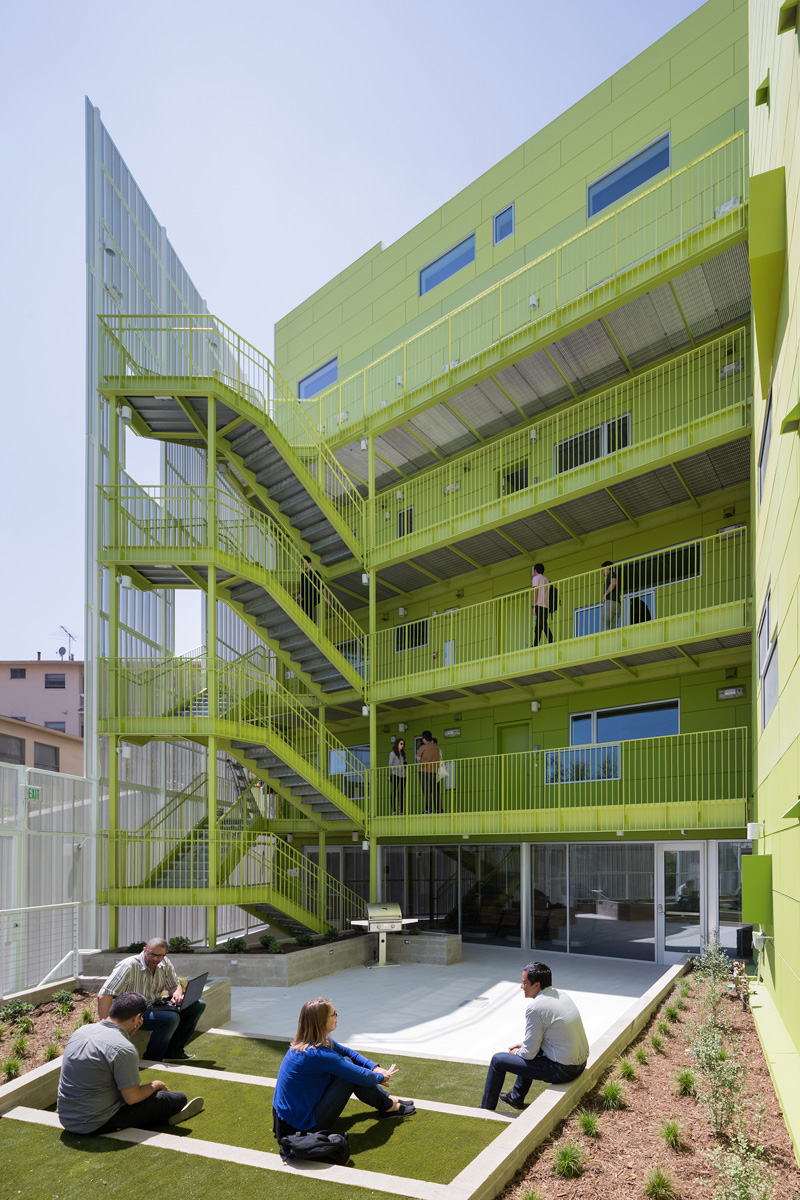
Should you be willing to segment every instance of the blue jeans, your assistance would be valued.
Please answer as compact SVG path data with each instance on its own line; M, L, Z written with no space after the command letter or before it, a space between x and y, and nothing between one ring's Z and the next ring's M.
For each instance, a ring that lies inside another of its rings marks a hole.
M356 1086L338 1076L333 1076L315 1109L314 1113L317 1129L329 1129L342 1112L352 1094L363 1103L381 1112L386 1111L392 1107L393 1102L389 1096L377 1083L373 1086Z
M539 1080L551 1083L558 1083L570 1081L578 1077L585 1069L585 1064L575 1065L560 1064L550 1059L540 1050L534 1058L526 1059L515 1053L497 1053L492 1057L486 1080L484 1092L480 1107L492 1110L496 1108L500 1092L503 1088L506 1073L511 1072L517 1076L512 1092L513 1099L521 1103L525 1098L533 1080Z
M143 1058L158 1061L165 1057L178 1057L184 1052L186 1043L193 1032L205 1008L205 1001L199 1000L179 1012L161 1008L147 1008L141 1028L153 1031Z

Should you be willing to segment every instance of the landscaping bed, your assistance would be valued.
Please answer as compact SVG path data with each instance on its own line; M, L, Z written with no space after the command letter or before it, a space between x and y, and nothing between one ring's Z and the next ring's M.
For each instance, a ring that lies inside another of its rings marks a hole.
M677 986L623 1057L564 1123L542 1144L502 1192L499 1200L622 1200L650 1195L653 1200L696 1200L700 1197L742 1200L798 1200L800 1180L793 1149L750 1011L744 1012L739 997L728 992L726 978L714 984L696 974ZM701 1034L717 1021L725 1058L721 1068L700 1069L709 1059ZM687 1070L692 1073L695 1094L680 1095L676 1077ZM720 995L715 1019L711 1019L707 989L717 985ZM715 1133L707 1099L716 1096L717 1129ZM621 1107L605 1108L621 1087ZM660 1167L661 1179L651 1175ZM714 1163L707 1155L721 1156Z
M5 1083L61 1055L65 1043L70 1034L81 1025L95 1020L94 996L84 989L63 989L53 991L62 1001L52 1000L29 1006L25 1001L8 1001L0 1004L0 1082Z

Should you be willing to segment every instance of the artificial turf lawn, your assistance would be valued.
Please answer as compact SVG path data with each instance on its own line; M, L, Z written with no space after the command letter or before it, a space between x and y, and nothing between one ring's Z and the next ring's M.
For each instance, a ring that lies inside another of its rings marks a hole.
M354 1099L349 1102L342 1115L333 1125L335 1132L348 1132L354 1166L359 1168L439 1183L448 1183L507 1126L503 1124L478 1118L420 1110L409 1118L379 1119L371 1109ZM196 1138L231 1146L250 1148L277 1154L278 1147L272 1133L272 1087L214 1078L209 1080L171 1071L166 1077L154 1067L142 1072L142 1082L162 1077L171 1089L204 1097L205 1109L188 1123L163 1129L171 1134Z
M107 1138L79 1137L59 1130L0 1118L0 1195L3 1200L93 1200L100 1196L139 1197L168 1196L183 1200L209 1200L210 1196L236 1200L330 1200L401 1200L396 1195L314 1178L299 1173L281 1174L232 1162L217 1161Z
M377 1063L386 1066L395 1061L400 1069L390 1088L392 1093L400 1096L478 1108L483 1092L486 1075L486 1066L381 1054L365 1050L360 1052ZM192 1065L206 1069L227 1070L247 1074L275 1078L289 1042L202 1033L196 1037L189 1048L197 1056ZM529 1104L548 1086L534 1082L528 1095ZM506 1081L511 1086L511 1076Z

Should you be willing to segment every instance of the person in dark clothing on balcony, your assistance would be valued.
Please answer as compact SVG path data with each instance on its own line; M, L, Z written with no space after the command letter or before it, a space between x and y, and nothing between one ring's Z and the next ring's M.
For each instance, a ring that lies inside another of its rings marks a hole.
M619 570L607 559L601 566L601 571L604 578L603 592L601 598L600 629L603 631L618 627L621 613L621 590L619 586Z
M442 758L441 752L434 740L430 729L422 732L422 742L416 754L416 760L419 765L419 774L424 803L424 810L426 814L442 812L439 796L439 784L438 771Z
M299 591L297 599L302 610L313 622L316 618L316 610L321 598L323 587L322 577L313 566L310 556L304 555L301 563L303 572L300 579Z

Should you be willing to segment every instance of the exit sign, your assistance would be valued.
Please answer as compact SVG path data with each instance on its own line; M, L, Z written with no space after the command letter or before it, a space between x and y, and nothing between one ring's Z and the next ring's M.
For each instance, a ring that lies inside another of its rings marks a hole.
M41 788L36 786L27 786L25 789L25 799L30 802L39 802L41 798Z

